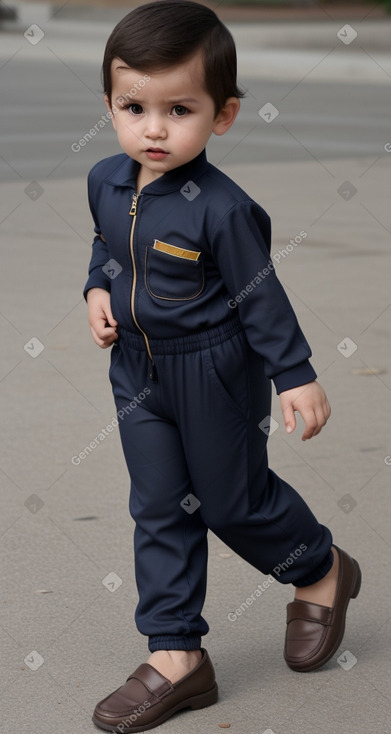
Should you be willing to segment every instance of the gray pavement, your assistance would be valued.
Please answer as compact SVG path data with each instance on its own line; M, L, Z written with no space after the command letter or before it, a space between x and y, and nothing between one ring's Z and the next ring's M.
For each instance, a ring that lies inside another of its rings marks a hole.
M389 571L391 446L390 439L390 206L391 139L382 106L389 92L390 57L375 61L351 43L325 73L326 59L319 61L319 78L302 104L310 117L317 89L333 89L340 99L355 100L357 64L377 67L376 80L363 89L362 106L347 103L353 142L366 124L375 132L373 149L361 138L353 151L345 138L338 150L331 122L313 120L334 143L325 155L316 147L302 118L297 130L283 111L268 125L254 112L255 123L265 125L252 161L243 142L233 137L223 151L210 144L211 159L260 202L272 217L275 265L313 350L312 362L331 402L332 416L320 435L303 444L301 418L293 436L284 432L278 397L274 395L272 415L280 425L269 439L270 466L300 491L321 522L330 526L336 543L358 557L364 573L362 593L349 607L347 632L338 653L321 671L303 676L287 669L282 657L286 605L292 590L274 583L233 622L229 617L265 579L210 532L208 590L204 613L211 630L203 640L215 665L220 691L219 704L208 709L179 714L155 730L172 734L217 732L223 722L236 734L359 734L391 732L391 708L389 698L391 626ZM81 452L115 416L107 374L109 354L98 349L90 338L82 295L93 232L86 197L87 157L84 171L62 173L63 151L53 137L39 150L45 168L35 168L37 138L19 159L12 147L12 128L0 140L4 175L0 186L1 280L0 331L2 345L0 367L2 449L0 538L3 563L0 678L1 732L82 734L97 731L89 719L94 705L127 677L148 655L146 641L135 629L133 618L137 597L133 572L132 522L127 509L129 483L116 428L84 459ZM13 73L36 71L31 107L36 116L51 76L63 94L63 110L72 103L71 70L58 77L55 69L84 62L87 75L98 65L106 31L104 25L59 28L58 20L48 44L61 57L57 68L42 41L33 48L16 29L0 36L1 77L15 111L20 101ZM301 49L282 64L272 48L268 67L249 65L245 80L254 85L284 84L298 103L304 75L313 68L313 49ZM283 141L296 135L303 155L295 157L288 145L270 160L259 150L276 134ZM238 26L233 27L241 60L251 49ZM286 247L303 229L309 235L289 253ZM105 155L98 136L92 143L96 160ZM84 122L75 116L75 132L84 135ZM240 123L243 134L251 127L251 117ZM123 582L110 588L111 573ZM14 135L22 118L14 113Z

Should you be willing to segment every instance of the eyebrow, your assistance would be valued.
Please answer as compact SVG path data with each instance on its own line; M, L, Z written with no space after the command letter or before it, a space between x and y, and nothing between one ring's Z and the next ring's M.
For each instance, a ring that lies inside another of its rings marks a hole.
M165 100L167 103L176 104L178 105L184 103L188 103L199 104L200 102L199 100L192 98L173 98L171 99ZM130 95L127 93L118 96L114 101L119 102L125 99L127 102ZM142 105L144 101L136 96L130 98L134 100L134 103Z
M166 101L178 104L182 102L191 103L199 103L199 100L192 98L173 98Z

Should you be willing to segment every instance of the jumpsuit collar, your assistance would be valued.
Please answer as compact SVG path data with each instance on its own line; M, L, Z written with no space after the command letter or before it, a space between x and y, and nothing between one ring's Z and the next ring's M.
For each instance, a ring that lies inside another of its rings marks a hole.
M192 160L185 164L165 173L157 179L149 184L143 187L142 193L161 194L165 194L177 190L187 182L196 179L205 172L208 166L205 148L201 153ZM126 158L114 172L105 179L106 183L116 186L124 186L136 189L138 172L141 164L128 156Z

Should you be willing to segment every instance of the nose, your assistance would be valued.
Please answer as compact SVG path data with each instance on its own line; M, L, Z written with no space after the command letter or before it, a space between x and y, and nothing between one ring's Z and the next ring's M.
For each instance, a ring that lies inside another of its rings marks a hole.
M162 116L158 114L154 114L152 115L148 115L146 122L145 129L144 133L146 138L154 140L159 139L165 139L167 136L166 126Z

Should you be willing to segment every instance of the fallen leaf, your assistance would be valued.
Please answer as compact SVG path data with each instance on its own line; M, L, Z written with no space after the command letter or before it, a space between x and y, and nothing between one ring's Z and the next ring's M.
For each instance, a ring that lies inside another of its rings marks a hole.
M88 521L98 519L98 517L96 516L83 516L85 517L81 517L73 518L74 521Z

